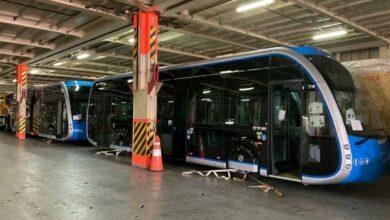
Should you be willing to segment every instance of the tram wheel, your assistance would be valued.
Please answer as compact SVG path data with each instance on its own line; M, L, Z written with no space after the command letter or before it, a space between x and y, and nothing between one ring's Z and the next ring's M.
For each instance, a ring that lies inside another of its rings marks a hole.
M253 163L258 164L258 159L254 152L253 151L246 147L242 146L237 146L232 149L229 155L229 159L231 160L240 161L238 162Z

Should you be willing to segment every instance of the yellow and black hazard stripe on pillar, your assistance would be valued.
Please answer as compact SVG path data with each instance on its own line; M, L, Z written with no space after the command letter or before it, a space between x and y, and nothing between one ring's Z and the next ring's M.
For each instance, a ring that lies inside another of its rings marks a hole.
M139 40L138 35L138 27L134 28L134 35L133 52L133 65L134 71L132 71L136 73L138 68L138 38Z
M142 121L134 121L133 126L133 143L132 150L133 154L142 155L146 155L147 152L146 147L146 141L145 137L147 134L147 123L146 123Z
M154 123L147 122L141 121L135 121L133 125L133 143L132 150L133 154L150 156L152 152L153 146L154 135L155 135Z
M148 126L148 131L146 144L147 154L148 156L152 156L153 148L153 142L155 134L155 128L154 130L155 125L154 123L150 123L149 121Z
M21 133L25 133L26 127L26 119L23 117L19 117L18 124L18 132Z
M21 81L22 89L22 99L24 99L24 103L26 98L27 81L27 70L24 71L23 70L21 74L22 82ZM21 115L19 121L19 132L21 133L25 133L26 131L26 117ZM25 109L25 104L20 106L22 108L24 107Z
M150 31L150 58L151 64L153 64L157 63L158 42L157 41L157 28L155 26L151 26Z
M22 88L25 89L26 89L27 85L27 71L23 71L22 74Z
M134 36L133 51L133 57L135 63L138 59L138 28L134 28Z

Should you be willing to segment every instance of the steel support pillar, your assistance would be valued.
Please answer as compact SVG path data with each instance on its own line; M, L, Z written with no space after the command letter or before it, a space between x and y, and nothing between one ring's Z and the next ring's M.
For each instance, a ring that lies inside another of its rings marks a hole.
M133 125L132 148L132 165L135 166L147 169L150 165L150 160L153 147L153 142L156 131L157 113L157 94L160 87L160 83L158 83L158 65L157 61L158 43L158 15L153 12L139 12L133 16L133 22L135 41L133 51L134 64L133 69L133 83L132 87L133 97Z
M16 72L17 78L17 88L16 92L17 100L17 107L16 128L16 137L19 139L25 139L26 127L26 107L27 85L27 69L28 69L26 64L19 64L18 63Z

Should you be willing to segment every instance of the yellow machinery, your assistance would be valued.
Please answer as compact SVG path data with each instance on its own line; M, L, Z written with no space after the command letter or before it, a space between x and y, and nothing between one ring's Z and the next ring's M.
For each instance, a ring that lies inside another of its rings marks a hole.
M6 122L6 116L8 112L6 102L6 94L1 94L0 97L0 127L1 127L5 126Z
M0 128L4 128L7 130L11 129L10 128L9 124L11 115L13 115L12 114L13 94L7 93L2 93L4 94L0 94Z

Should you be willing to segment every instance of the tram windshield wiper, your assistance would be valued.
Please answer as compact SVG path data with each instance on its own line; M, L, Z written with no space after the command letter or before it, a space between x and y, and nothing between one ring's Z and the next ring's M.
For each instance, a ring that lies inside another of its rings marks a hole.
M363 139L356 142L354 143L357 145L361 145L368 141L371 137L372 136L365 136Z

